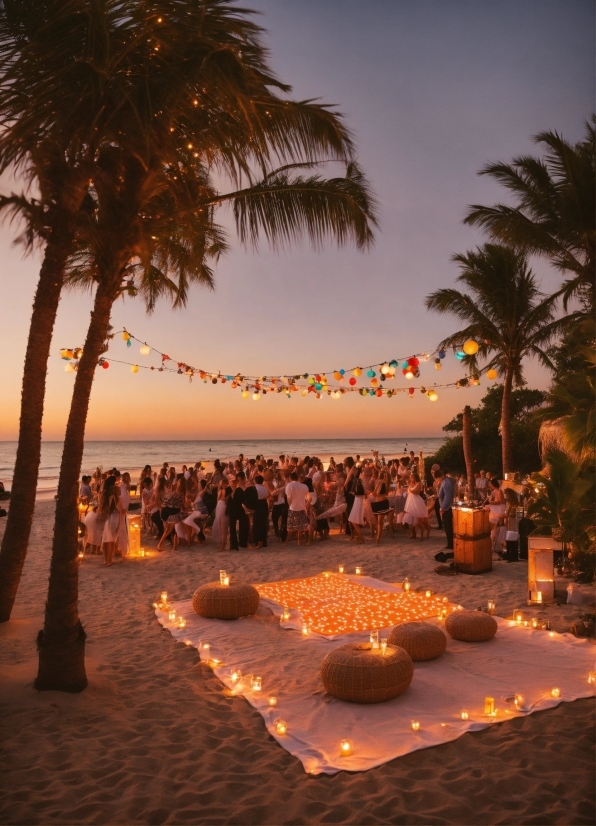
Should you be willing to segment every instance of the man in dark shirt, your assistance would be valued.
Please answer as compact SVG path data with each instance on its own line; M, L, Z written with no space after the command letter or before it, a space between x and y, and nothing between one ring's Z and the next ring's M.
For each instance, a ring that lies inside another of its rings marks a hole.
M238 473L236 478L231 478L230 483L232 490L232 495L230 498L230 511L229 515L230 525L230 550L239 550L239 547L247 548L248 544L248 531L249 525L248 518L243 507L245 498L245 493L243 487L245 480L245 475L242 471Z
M435 472L438 478L440 473L444 475L439 488L438 497L441 517L447 540L446 550L453 551L453 520L452 505L455 494L456 484L449 474L449 470L445 469L444 472L440 471Z

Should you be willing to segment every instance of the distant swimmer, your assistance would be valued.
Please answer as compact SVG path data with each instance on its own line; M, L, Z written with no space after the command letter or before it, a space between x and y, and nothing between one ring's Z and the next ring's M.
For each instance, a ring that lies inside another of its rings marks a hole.
M211 450L213 449L209 448L209 452L213 451Z

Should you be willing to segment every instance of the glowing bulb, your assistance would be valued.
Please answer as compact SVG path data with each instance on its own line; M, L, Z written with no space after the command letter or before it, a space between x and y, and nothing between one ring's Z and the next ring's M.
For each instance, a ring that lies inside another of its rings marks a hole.
M255 392L252 397L254 401L259 401L260 399L260 394L259 392Z
M429 400L432 402L433 402L437 401L438 397L438 394L434 391L430 391L428 395Z
M148 356L151 352L151 348L145 343L140 347L140 351L141 355Z
M249 393L247 390L243 390L241 394L242 398L247 399L249 395Z

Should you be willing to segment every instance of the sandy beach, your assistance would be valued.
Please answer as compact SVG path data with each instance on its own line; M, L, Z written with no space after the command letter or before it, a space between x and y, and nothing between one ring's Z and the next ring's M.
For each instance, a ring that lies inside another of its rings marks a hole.
M156 622L151 604L162 588L175 600L189 598L198 585L216 579L221 566L243 581L258 582L315 574L344 562L348 567L363 563L368 573L388 582L408 576L414 584L427 586L472 609L495 597L499 616L508 616L515 607L524 608L526 565L497 562L489 575L445 577L434 574L434 554L444 546L444 536L436 530L423 543L401 537L361 548L338 536L306 548L271 544L267 550L217 553L213 544L157 554L104 568L99 557L86 558L81 565L79 609L87 634L88 689L78 696L32 690L37 665L35 637L42 625L52 526L53 502L39 502L29 552L12 620L0 627L0 694L3 740L0 817L3 823L211 823L215 824L340 823L584 824L594 822L594 700L580 700L460 737L457 741L410 754L365 773L311 776L268 735L260 715L243 698L230 698L208 667L199 663L197 651L178 643ZM553 629L564 632L585 607L552 605L535 614L551 620Z

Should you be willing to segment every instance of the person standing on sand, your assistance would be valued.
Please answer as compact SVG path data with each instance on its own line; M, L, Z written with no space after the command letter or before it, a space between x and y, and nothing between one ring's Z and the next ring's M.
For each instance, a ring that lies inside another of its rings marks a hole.
M351 529L351 540L356 536L358 544L366 544L361 529L365 522L364 515L364 502L365 492L363 484L358 475L355 475L352 487L353 492L352 497L352 505L349 512L348 518Z
M452 506L455 495L456 484L449 474L449 469L443 471L439 470L436 473L437 477L442 478L438 494L441 517L447 540L447 544L445 550L453 551L453 519Z
M232 494L229 500L229 512L230 522L229 526L230 534L230 550L237 550L248 547L248 539L249 521L243 507L245 494L243 488L245 481L245 475L243 471L239 471L236 478L230 478L230 485L232 489Z
M102 537L102 542L104 554L104 565L111 566L117 543L120 524L121 514L119 504L119 499L120 491L117 485L115 476L111 476L106 479L102 496L101 507L102 516L105 516L105 522Z
M298 473L292 472L290 476L290 481L285 491L289 507L288 515L287 528L288 533L284 544L287 543L291 533L297 532L297 544L301 546L301 534L309 530L309 520L306 509L306 498L309 492L309 488L298 480Z

